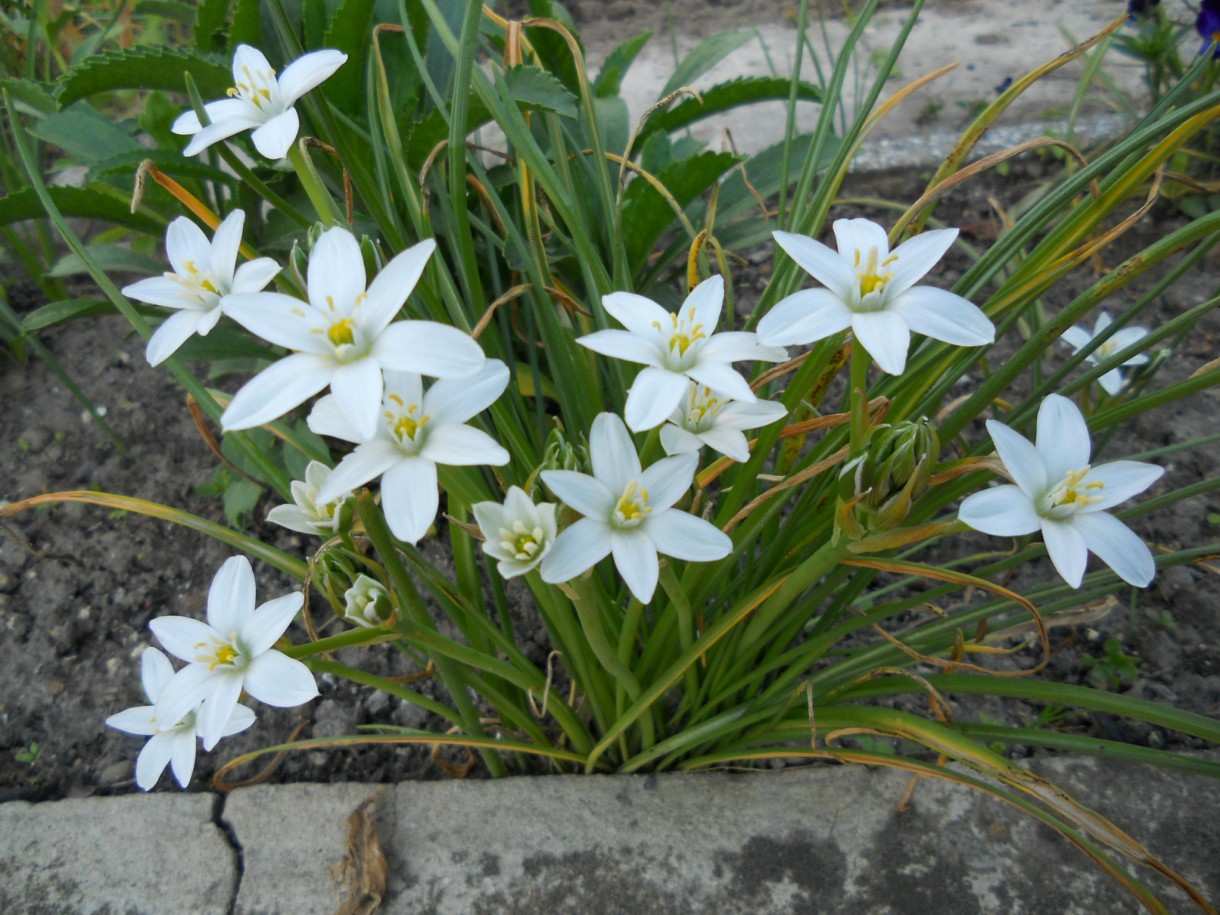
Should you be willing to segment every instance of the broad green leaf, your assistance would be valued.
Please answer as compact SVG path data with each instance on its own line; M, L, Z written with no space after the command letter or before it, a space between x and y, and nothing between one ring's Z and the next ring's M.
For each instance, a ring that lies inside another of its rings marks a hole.
M610 153L621 154L626 146L631 127L629 110L625 101L620 96L602 96L593 98L593 105L599 133L605 150Z
M98 244L89 246L88 251L91 258L97 265L108 272L129 273L137 273L147 275L162 273L166 265L159 260L140 254L122 245ZM76 253L68 253L50 268L48 275L56 278L89 273L89 268Z
M22 332L28 334L80 317L113 312L113 306L105 300L85 297L62 300L40 307L26 315L22 322Z
M303 36L303 44L309 48L320 48L325 47L322 43L326 28L327 20L327 12L325 0L301 0L301 29Z
M505 71L505 79L515 100L523 109L552 112L568 118L575 118L577 111L576 98L553 76L536 67L528 66L516 66Z
M365 81L365 53L370 44L373 12L376 0L344 0L332 16L321 47L339 50L347 54L348 59L326 83L324 89L326 97L346 112L363 114L366 108L364 95Z
M678 65L669 80L657 97L662 98L681 86L688 86L738 48L755 36L755 31L750 29L739 29L725 31L709 36L702 41Z
M93 165L89 173L91 179L110 174L126 175L129 184L140 164L149 159L163 172L180 181L189 178L194 178L222 183L233 182L233 177L195 157L188 158L173 150L152 150L141 148L112 156ZM146 192L154 184L150 178L146 184Z
M126 202L92 188L52 187L48 191L53 202L65 216L96 219L159 236L164 230L164 224L142 213L132 214ZM45 211L33 189L25 189L0 198L0 225L8 225L25 220L44 218Z
M228 10L229 0L199 0L195 22L195 45L201 52L218 52L224 49L223 36Z
M178 22L184 25L190 25L196 20L197 10L195 5L173 0L140 0L138 7L138 13L142 16L156 16Z
M593 83L593 91L596 96L613 96L619 94L623 78L640 51L652 36L652 31L646 31L627 40L614 49L607 57Z
M218 63L213 59L188 50L151 47L142 47L116 52L109 52L90 58L64 75L59 100L62 105L102 92L124 89L184 91L184 72L189 71L205 100L221 98L232 85L231 68L226 64Z
M196 335L189 338L177 352L178 356L187 362L214 362L220 359L274 359L278 355L276 351L266 345L259 342L248 333L225 319L205 337Z
M56 111L59 105L46 85L36 81L3 76L0 80L0 90L7 91L18 107L26 112L42 116Z
M665 110L653 114L646 123L640 135L647 135L656 131L672 132L699 120L739 106L767 100L784 100L788 99L791 84L789 80L775 77L743 77L722 83L700 92L702 102L691 97ZM821 101L822 93L820 87L808 82L799 82L796 96L799 100L815 102Z
M141 148L135 139L86 105L77 105L67 110L56 112L28 126L28 133L58 147L80 162L91 165L114 156Z
M259 47L263 45L261 17L261 0L235 0L228 35L228 47L234 51L238 45L243 44Z
M622 221L629 259L634 270L643 265L662 234L674 224L676 218L672 207L651 184L637 177L628 186L624 196ZM729 169L740 160L729 153L705 152L672 163L655 176L678 203L684 208L709 188Z

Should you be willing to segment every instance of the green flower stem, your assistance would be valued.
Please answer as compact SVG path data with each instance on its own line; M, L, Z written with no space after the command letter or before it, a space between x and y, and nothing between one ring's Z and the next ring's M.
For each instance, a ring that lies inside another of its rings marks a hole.
M740 648L743 653L747 652L769 632L777 618L805 591L820 578L835 568L841 560L850 555L844 539L837 544L825 543L784 578L778 589L755 612L747 626Z
M668 597L677 622L679 645L683 652L687 651L694 641L693 611L687 594L683 589L670 561L664 559L661 563L660 574L660 585ZM699 681L697 665L686 668L684 675L685 694L693 699L699 692Z
M310 657L306 663L313 672L326 673L369 686L413 704L420 706L454 724L460 723L453 710L432 698L409 689L403 685L392 680L374 675L358 668L354 668L331 660Z
M357 510L368 536L390 575L396 595L403 604L410 621L421 630L435 630L435 626L398 555L394 540L381 513L368 490L363 490L357 499ZM480 723L480 715L468 693L466 679L459 668L447 657L439 654L432 659L442 682L455 703L462 726L468 735L476 737L487 736ZM507 774L503 760L496 752L484 749L480 753L491 774L497 777Z
M315 210L319 220L328 226L343 226L344 220L338 207L326 189L320 176L298 141L289 147L288 158Z
M850 457L857 457L866 449L869 431L868 396L868 372L870 357L857 338L853 344L850 356L850 387L849 396L851 417L850 434Z

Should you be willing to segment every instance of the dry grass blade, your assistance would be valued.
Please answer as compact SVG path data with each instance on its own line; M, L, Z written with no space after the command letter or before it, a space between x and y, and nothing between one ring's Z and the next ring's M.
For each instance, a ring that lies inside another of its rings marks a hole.
M370 915L379 908L386 891L388 863L375 829L373 817L370 812L380 799L384 789L379 790L358 806L348 818L344 857L332 868L332 873L342 900L334 915Z

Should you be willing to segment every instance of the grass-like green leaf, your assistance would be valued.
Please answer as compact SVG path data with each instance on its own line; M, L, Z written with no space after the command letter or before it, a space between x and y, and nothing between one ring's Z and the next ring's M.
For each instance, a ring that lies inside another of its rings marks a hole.
M57 110L59 106L51 91L45 84L32 80L9 77L0 78L0 89L7 91L12 99L27 111L41 115L49 114Z
M128 205L121 200L92 188L55 187L47 189L51 198L65 216L95 219L156 235L163 231L163 224L142 213L132 214ZM5 226L26 220L44 218L46 214L35 192L31 189L23 189L0 199L0 226Z
M139 253L126 246L106 244L96 244L89 247L90 258L105 271L120 273L137 273L147 275L160 274L164 269L164 262ZM49 276L58 278L89 273L89 267L78 254L68 252L47 271Z

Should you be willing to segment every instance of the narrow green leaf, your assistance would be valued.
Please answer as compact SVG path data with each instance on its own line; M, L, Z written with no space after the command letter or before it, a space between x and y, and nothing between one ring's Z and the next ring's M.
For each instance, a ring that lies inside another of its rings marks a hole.
M727 30L704 38L678 65L669 80L659 94L658 98L664 97L679 87L688 86L734 51L755 36L756 32L751 29Z
M650 39L653 31L646 31L627 40L614 49L607 57L592 85L594 94L599 97L619 95L623 78L640 51Z
M42 83L32 80L9 77L2 77L0 81L0 89L6 90L13 99L29 113L44 115L55 112L59 106L48 87Z
M121 245L98 244L89 246L89 255L96 264L108 272L131 273L151 275L163 272L165 265L161 261L136 252L129 248ZM76 253L67 253L48 272L49 276L59 278L87 273L90 269Z
M90 58L67 72L62 79L59 100L62 105L102 92L124 89L185 92L183 73L189 70L204 99L222 98L233 83L230 67L190 50L155 47L140 47L116 52L107 52Z
M136 140L86 105L77 105L69 109L49 115L31 125L27 130L31 135L58 147L78 161L90 165L122 153L141 149Z
M323 90L327 98L344 111L357 114L363 113L366 106L364 97L365 53L370 44L373 12L376 0L343 0L332 16L321 47L339 50L348 55L348 60L326 83Z
M112 313L116 310L108 301L94 298L84 297L57 301L41 307L26 315L22 321L22 332L28 334L80 317L105 313Z
M132 214L128 205L114 197L91 188L55 187L47 189L51 198L65 216L95 219L160 236L164 229L163 224L142 213ZM31 219L42 218L46 215L37 195L32 189L23 189L0 199L0 227Z

